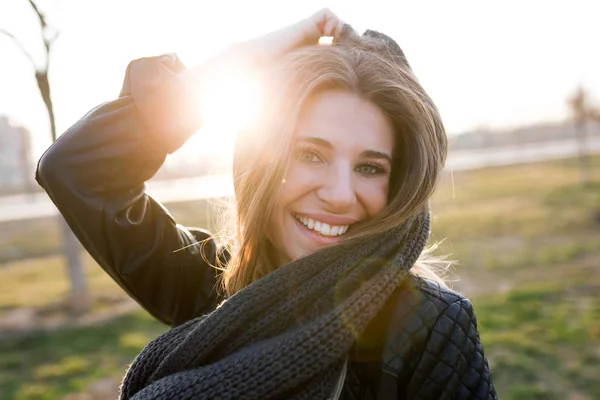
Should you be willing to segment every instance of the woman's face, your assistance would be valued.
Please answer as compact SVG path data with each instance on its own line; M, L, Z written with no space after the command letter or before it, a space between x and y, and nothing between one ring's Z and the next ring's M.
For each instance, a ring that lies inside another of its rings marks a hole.
M301 115L292 146L293 157L289 165L280 195L270 221L268 235L276 251L275 260L281 265L312 253L320 247L340 242L355 223L372 218L385 208L387 200L394 139L393 128L378 107L346 91L333 90L320 93L307 103Z

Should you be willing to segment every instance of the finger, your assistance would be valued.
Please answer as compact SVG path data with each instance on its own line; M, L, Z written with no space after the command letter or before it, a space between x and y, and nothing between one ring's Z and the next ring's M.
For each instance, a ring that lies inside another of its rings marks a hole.
M325 19L329 19L331 17L336 15L328 8L326 7L316 13L315 15L317 15L321 18Z
M333 35L332 36L337 39L338 38L340 37L343 27L345 23L340 19L338 19L338 23L336 27L335 26L335 31Z
M323 35L326 36L335 36L335 34L338 24L339 26L339 21L338 17L334 15L328 19L323 30Z
M329 36L338 37L341 33L344 23L337 15L328 9L322 10L323 14L323 18L325 18L326 22L323 31L323 35Z
M327 8L323 8L317 12L312 15L309 19L315 23L320 32L323 32L326 24L329 19L329 16L331 13Z

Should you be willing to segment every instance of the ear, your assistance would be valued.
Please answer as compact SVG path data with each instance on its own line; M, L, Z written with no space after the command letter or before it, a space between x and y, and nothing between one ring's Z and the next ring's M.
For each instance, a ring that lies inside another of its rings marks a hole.
M386 35L382 33L372 30L368 30L363 33L363 37L371 38L382 42L386 44L386 48L388 51L390 56L394 61L402 63L410 68L410 66L405 55L403 51L397 43L393 39Z

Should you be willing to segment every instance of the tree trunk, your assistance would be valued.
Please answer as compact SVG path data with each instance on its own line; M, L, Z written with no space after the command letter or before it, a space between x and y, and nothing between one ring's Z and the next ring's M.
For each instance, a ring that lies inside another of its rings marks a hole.
M578 141L579 153L580 166L581 174L581 181L583 186L588 186L590 182L590 165L587 148L587 120L576 121L576 129Z
M67 303L71 311L79 313L87 311L90 306L90 299L80 255L81 253L81 247L77 239L62 216L58 216L62 239L64 255L66 260L68 273L71 284L71 289ZM52 139L54 142L57 139L55 121L48 77L48 71L36 71L36 78L40 92L48 112L50 123Z
M54 142L57 137L56 133L55 118L53 110L53 104L51 98L50 88L49 83L48 71L36 71L36 79L40 92L48 113L51 131L52 141Z
M67 304L72 312L79 313L87 311L90 307L90 299L84 271L80 256L81 252L81 245L62 216L57 216L61 230L63 246L63 250L66 261L67 270L71 285L69 296L67 300Z

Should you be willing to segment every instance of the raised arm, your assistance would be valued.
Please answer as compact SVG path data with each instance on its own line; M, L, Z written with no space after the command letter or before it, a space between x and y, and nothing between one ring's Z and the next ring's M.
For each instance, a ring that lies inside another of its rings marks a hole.
M289 26L249 41L232 46L212 61L200 67L187 70L177 57L170 55L136 60L129 65L120 97L91 111L60 137L41 158L36 175L37 181L47 192L79 239L94 258L126 291L152 314L166 323L178 324L213 309L219 300L215 291L216 269L211 267L218 255L217 245L207 232L190 230L177 225L164 207L145 193L145 182L157 172L168 154L178 149L201 125L200 107L203 83L211 80L224 64L248 67L261 74L282 55L297 48L311 44L316 45L322 35L339 35L342 25L338 17L326 8Z
M64 133L46 152L39 161L36 176L38 183L44 188L84 247L107 273L132 297L155 317L168 324L178 324L214 309L218 301L214 264L218 249L216 243L207 232L187 229L177 224L164 206L145 193L145 182L153 176L162 165L167 155L180 147L201 125L197 112L198 88L201 84L198 70L186 70L177 57L169 55L133 61L128 67L120 98L95 108Z

